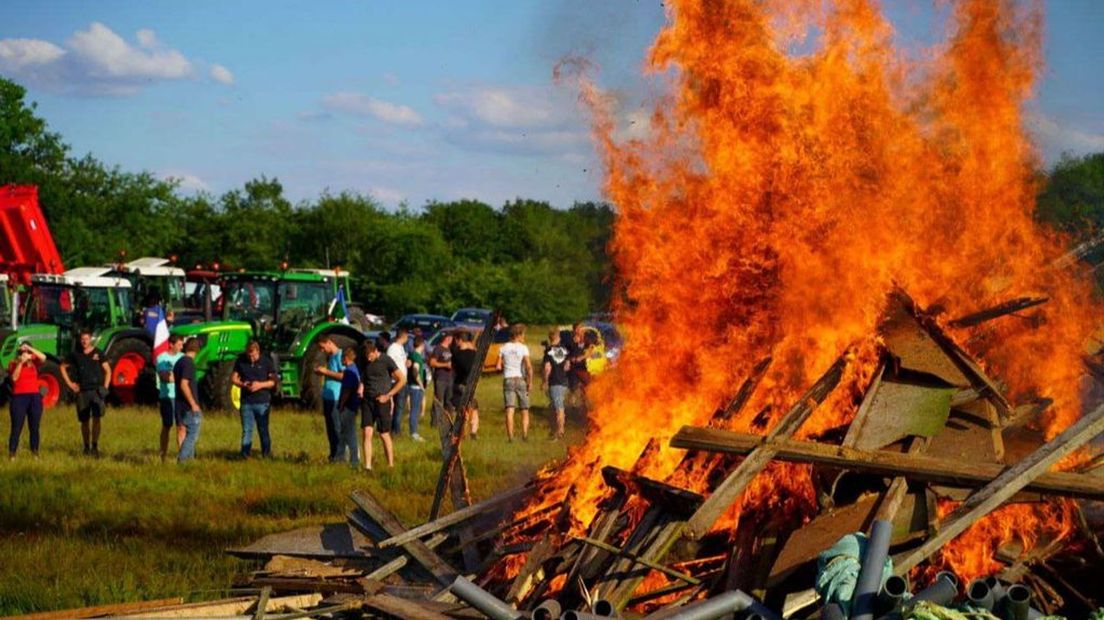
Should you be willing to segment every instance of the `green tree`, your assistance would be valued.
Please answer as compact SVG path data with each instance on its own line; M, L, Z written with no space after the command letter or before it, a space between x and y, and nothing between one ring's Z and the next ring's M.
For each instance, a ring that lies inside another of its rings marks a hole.
M24 102L26 90L20 85L0 77L0 184L32 184L41 185L55 175L61 175L69 148L62 140L60 135L48 130L46 121L35 115L37 104Z
M472 260L498 261L503 257L499 214L487 204L472 200L463 200L447 203L431 203L426 206L422 219L436 226L449 245L455 250L456 256Z
M220 198L223 226L220 234L222 253L220 257L226 264L251 269L276 269L285 256L290 256L290 236L292 229L293 207L283 195L283 188L278 179L263 177L246 182L243 189L229 191Z
M1066 232L1082 238L1095 234L1104 227L1104 153L1096 153L1077 158L1063 157L1051 170L1038 197L1037 216L1042 220Z

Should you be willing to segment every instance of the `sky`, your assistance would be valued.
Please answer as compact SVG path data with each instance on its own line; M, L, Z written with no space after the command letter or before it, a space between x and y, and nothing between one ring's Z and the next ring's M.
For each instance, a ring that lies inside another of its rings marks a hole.
M576 201L601 200L601 174L590 138L586 116L570 88L553 83L552 68L566 55L584 56L595 65L600 86L620 95L622 119L646 118L643 103L658 85L640 76L647 47L665 19L661 2L557 0L374 2L196 1L6 0L0 4L0 74L25 86L40 115L81 155L88 153L109 164L179 179L182 191L221 194L261 175L278 178L293 202L347 190L371 195L388 208L471 197L498 206L517 197L545 200L564 209ZM1046 7L1045 69L1026 121L1047 164L1065 153L1076 155L1104 150L1104 70L1104 2L1097 0L1055 0ZM902 40L925 41L943 32L936 10L925 0L886 0L887 11Z

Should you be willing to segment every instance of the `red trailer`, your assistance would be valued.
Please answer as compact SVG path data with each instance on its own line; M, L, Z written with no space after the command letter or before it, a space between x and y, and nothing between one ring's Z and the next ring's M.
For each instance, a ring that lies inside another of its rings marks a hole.
M45 218L39 206L37 186L7 185L0 187L0 232L4 236L0 243L0 272L10 276L10 285L29 285L31 273L59 274L64 271L64 266Z

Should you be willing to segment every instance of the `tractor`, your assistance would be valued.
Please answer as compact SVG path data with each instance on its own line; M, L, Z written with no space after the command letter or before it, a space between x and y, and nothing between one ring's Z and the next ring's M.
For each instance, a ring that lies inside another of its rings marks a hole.
M218 320L173 326L172 333L200 339L201 349L196 358L197 374L201 395L210 406L222 409L236 409L238 395L230 380L234 361L243 353L249 340L257 338L264 353L272 356L279 373L279 396L284 399L301 401L306 406L318 407L321 399L321 379L312 369L326 361L318 342L320 336L327 333L340 348L357 345L365 339L363 333L345 320L345 311L339 299L339 291L345 284L348 276L325 270L285 270L275 272L224 272L219 279L220 296L213 306Z
M146 330L132 326L131 283L124 279L103 274L101 268L76 268L61 274L36 274L31 277L31 286L18 330L6 330L0 343L0 365L6 368L15 355L20 341L25 340L48 355L39 373L44 393L44 405L49 408L72 397L60 376L60 364L74 347L79 330L88 328L92 331L95 345L104 351L112 369L111 397L119 403L152 402L156 397L155 374L151 362L151 339Z
M135 319L136 324L148 297L155 293L161 300L167 314L184 309L185 303L185 271L173 265L173 260L156 257L144 257L135 260L106 267L110 275L125 279L131 283L132 305L136 312Z

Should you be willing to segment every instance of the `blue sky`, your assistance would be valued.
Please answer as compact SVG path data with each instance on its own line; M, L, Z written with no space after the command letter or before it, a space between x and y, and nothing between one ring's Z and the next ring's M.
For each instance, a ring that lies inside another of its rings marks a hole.
M88 151L105 162L180 178L185 189L220 193L262 174L279 177L292 200L312 198L324 189L369 192L386 205L421 205L432 199L477 198L496 205L518 196L547 200L558 206L599 198L600 179L585 120L572 93L551 83L552 66L566 54L584 54L598 66L600 83L637 103L648 86L638 78L644 52L664 19L659 1L524 0L487 2L306 2L32 1L7 0L0 4L0 74L26 85L40 112L80 155ZM1048 162L1066 151L1076 154L1104 150L1104 74L1097 59L1104 58L1104 1L1060 0L1047 6L1046 70L1028 121ZM887 1L891 17L905 39L927 40L943 29L926 0ZM625 117L642 111L626 102Z

